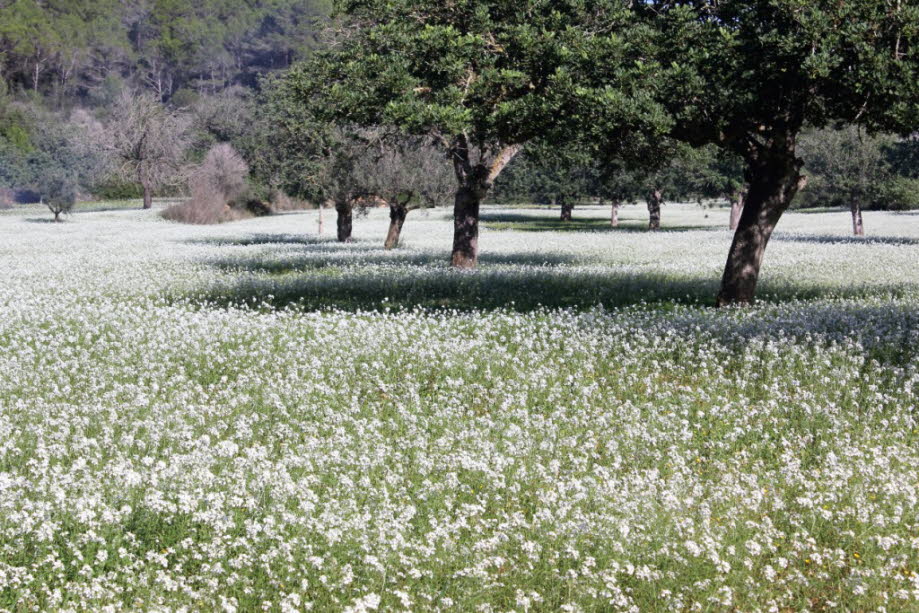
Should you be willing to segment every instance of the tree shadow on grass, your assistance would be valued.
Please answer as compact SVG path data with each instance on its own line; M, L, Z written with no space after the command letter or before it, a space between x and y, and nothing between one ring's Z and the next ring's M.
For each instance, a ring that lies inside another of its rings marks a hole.
M572 308L580 311L599 306L608 308L641 305L664 311L679 305L712 306L719 286L719 276L691 276L639 267L584 264L571 257L555 256L550 260L538 253L483 254L479 270L468 272L454 271L447 266L447 254L406 250L386 251L371 245L323 243L292 252L272 250L208 259L204 262L223 271L226 279L185 296L203 304L252 308L296 308L308 311L331 309L350 311L369 311L415 309L463 311L500 309L527 312L541 309ZM831 287L821 285L791 284L780 279L772 282L767 279L760 284L759 302L776 304L794 300L806 301L823 298L859 298L871 296L893 299L916 295L916 283L893 286L850 285Z
M43 218L45 217L36 217L32 218L23 218L22 221L26 223L39 224L61 224L71 220L67 218L61 219L56 221L53 217Z
M772 239L783 242L793 242L819 244L838 244L871 246L878 245L912 246L919 245L919 238L891 236L867 236L859 237L855 236L821 235L807 235L791 233L777 233Z
M183 241L187 244L210 246L243 246L276 245L343 245L333 239L301 234L254 233L247 236L219 237L202 238Z
M251 237L227 241L215 239L195 242L208 244L262 247L253 254L242 253L210 258L204 261L209 265L225 271L274 275L282 275L322 271L326 274L339 272L347 268L372 266L429 268L434 270L447 268L448 256L439 253L399 249L385 250L378 242L358 241L347 243L290 235L255 235ZM483 265L545 266L577 263L577 259L570 255L531 253L495 253L481 255L479 259Z
M612 227L608 219L598 218L575 218L569 221L563 221L559 219L550 217L512 213L488 213L481 216L481 220L485 227L492 230L504 231L543 232L648 232L648 225L645 220L622 219L617 227ZM700 225L667 225L665 219L661 232L683 232L697 230L717 230L718 226Z
M377 311L387 309L421 309L466 311L503 309L524 312L545 308L567 308L584 309L600 305L610 307L648 303L663 306L669 303L711 304L717 285L716 280L671 278L664 274L634 273L552 266L484 265L475 272L458 272L445 267L371 265L354 270L328 269L330 274L311 274L267 277L251 273L229 283L215 285L191 297L212 304L231 306L264 306L279 308L292 306L306 310L338 309L348 311Z

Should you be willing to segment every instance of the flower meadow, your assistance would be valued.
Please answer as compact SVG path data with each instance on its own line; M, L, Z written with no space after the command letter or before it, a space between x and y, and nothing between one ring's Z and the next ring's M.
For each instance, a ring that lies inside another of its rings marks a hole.
M647 234L643 210L626 206L619 229L605 227L605 208L577 208L571 231L550 222L558 211L490 207L484 211L479 271L459 274L446 267L452 226L446 210L410 214L400 249L383 252L384 210L356 220L354 244L340 245L317 233L315 210L205 228L170 224L149 211L101 210L74 214L65 224L40 223L37 208L0 213L0 610L447 611L919 611L919 214L866 213L867 239L850 239L847 212L789 213L768 248L757 306L717 311L710 308L729 241L726 210L668 204L661 233Z

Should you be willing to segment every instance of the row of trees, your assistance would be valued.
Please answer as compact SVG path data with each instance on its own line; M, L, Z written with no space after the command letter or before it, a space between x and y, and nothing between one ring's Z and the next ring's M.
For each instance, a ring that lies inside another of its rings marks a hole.
M649 229L658 229L661 200L689 202L710 200L727 201L731 206L730 229L736 229L746 190L743 162L739 156L710 145L697 149L683 146L675 151L665 165L628 169L605 166L579 152L562 153L537 142L529 144L524 152L516 157L496 182L491 198L499 202L534 202L558 206L562 220L570 220L575 205L580 202L609 202L613 208L612 220L615 225L617 207L626 202L647 202L649 209ZM888 134L870 135L854 126L808 131L802 133L798 149L804 163L802 173L808 177L808 183L793 203L794 208L823 207L845 207L851 209L854 235L864 235L862 209L899 210L919 208L919 171L913 161L919 146L919 138L902 139Z
M765 248L776 225L806 181L797 146L806 126L856 125L872 133L911 133L919 128L919 7L897 2L814 0L718 0L623 2L612 0L573 1L527 0L512 3L478 0L443 5L416 0L343 0L335 45L287 73L288 98L313 115L339 124L381 127L427 137L438 143L453 165L455 177L453 267L474 268L477 260L479 207L501 173L528 143L539 141L559 150L583 150L611 176L621 171L657 172L675 162L684 148L714 147L719 154L740 159L747 191L724 271L718 305L746 303L753 299Z

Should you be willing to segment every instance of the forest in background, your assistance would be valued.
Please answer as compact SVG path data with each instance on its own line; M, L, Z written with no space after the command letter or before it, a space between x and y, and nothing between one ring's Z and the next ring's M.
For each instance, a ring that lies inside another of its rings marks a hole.
M42 199L41 189L62 173L78 175L81 198L139 198L144 191L139 182L100 153L100 135L117 125L119 100L127 94L152 99L186 120L180 154L184 163L202 163L216 145L228 142L243 160L252 192L264 200L278 190L309 198L309 190L298 189L295 173L316 172L315 164L305 172L303 158L317 153L275 137L279 116L272 113L269 74L283 72L321 46L331 10L330 0L203 0L194 4L176 0L44 0L0 0L0 205ZM576 152L547 152L537 143L514 161L496 183L491 199L501 202L535 202L562 206L563 218L577 202L736 199L744 183L740 162L717 155L713 149L679 151L668 165L648 173L610 170ZM810 131L802 144L810 182L797 199L796 206L845 206L856 197L863 208L904 209L919 207L919 175L915 140L869 135L850 129ZM158 196L189 193L188 172L180 173L176 162L173 182L161 177Z
M192 3L174 0L0 0L0 204L41 198L38 187L64 168L79 167L81 196L101 198L140 197L142 187L96 158L90 131L108 128L120 97L127 93L154 98L171 112L178 112L189 118L186 158L200 161L213 144L231 141L249 157L265 145L255 133L256 98L263 76L305 58L317 45L331 5L327 0L204 0ZM172 191L186 189L181 185L172 185Z

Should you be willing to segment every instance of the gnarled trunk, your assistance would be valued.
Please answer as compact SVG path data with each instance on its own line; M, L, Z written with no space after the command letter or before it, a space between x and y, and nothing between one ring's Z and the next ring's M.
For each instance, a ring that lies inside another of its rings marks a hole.
M143 185L143 202L142 209L152 209L152 189L147 185Z
M662 190L654 189L648 194L647 205L649 213L649 230L655 231L660 229L661 207L663 200Z
M793 198L806 181L799 174L802 163L795 157L793 144L786 150L770 150L762 153L760 159L748 160L749 188L728 256L716 305L749 304L754 297L764 252L773 231L781 216L791 203Z
M729 228L732 230L736 230L744 204L745 192L741 190L730 195L729 199L730 201L730 213Z
M563 199L561 206L561 210L560 221L572 221L572 213L574 205L567 201Z
M619 210L620 204L617 202L613 202L611 206L611 214L610 223L611 227L618 227L619 223Z
M337 216L337 240L340 242L352 242L353 210L353 204L349 201L338 201L335 205Z
M863 236L865 235L861 209L860 205L857 201L853 201L851 205L851 212L853 224L853 232L855 236Z
M478 163L473 164L470 158L470 149L466 138L461 136L457 138L450 152L458 184L455 195L454 214L454 236L451 263L452 267L460 269L474 269L477 265L479 212L481 203L497 176L521 149L521 145L512 145L503 147L492 154L483 154Z
M390 204L390 223L387 235L384 244L384 249L391 249L397 246L399 242L402 230L408 211L406 206L401 203Z

